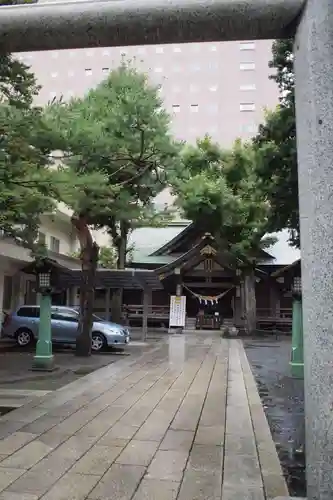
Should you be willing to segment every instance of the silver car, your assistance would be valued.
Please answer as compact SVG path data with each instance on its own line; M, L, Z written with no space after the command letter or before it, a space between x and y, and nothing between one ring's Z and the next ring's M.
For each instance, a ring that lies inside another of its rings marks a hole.
M16 339L18 345L22 346L26 346L38 338L40 307L35 305L31 306L25 305L6 317L2 329L2 337L4 337ZM66 345L75 344L77 335L77 331L79 316L79 311L74 308L61 306L52 306L51 315L52 343L57 344L64 344ZM92 345L91 347L93 351L101 351L105 346L113 347L117 346L122 347L128 344L130 340L130 336L128 328L121 325L103 320L93 314L92 339Z

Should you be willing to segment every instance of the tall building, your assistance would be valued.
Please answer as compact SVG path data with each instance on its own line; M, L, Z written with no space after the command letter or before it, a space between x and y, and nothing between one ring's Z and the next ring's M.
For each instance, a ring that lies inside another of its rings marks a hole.
M82 96L90 88L95 86L106 77L110 70L118 66L123 59L132 60L139 69L147 73L153 83L160 85L160 91L166 107L172 117L173 132L177 138L191 142L207 133L223 146L230 146L237 137L248 138L254 134L263 117L265 108L274 108L277 103L278 95L276 84L268 78L271 72L267 64L271 56L271 41L243 41L239 42L201 43L84 49L26 53L18 54L19 58L32 67L42 88L38 99L40 104L46 103L56 97L62 96L66 100L74 96Z

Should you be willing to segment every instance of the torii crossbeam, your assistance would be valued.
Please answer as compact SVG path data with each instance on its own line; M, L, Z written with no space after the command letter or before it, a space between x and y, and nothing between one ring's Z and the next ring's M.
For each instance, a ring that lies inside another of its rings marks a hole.
M305 392L306 406L306 451L308 500L332 500L333 496L333 291L333 0L308 0L304 6L302 0L115 0L105 1L54 3L7 7L0 7L0 51L44 50L100 46L194 42L288 37L295 34L296 117L297 127L300 215L301 231L304 343Z
M118 46L169 43L216 41L226 40L283 38L295 34L296 22L304 0L101 0L103 1L51 2L0 7L0 50L17 51L25 51L75 48L101 46Z

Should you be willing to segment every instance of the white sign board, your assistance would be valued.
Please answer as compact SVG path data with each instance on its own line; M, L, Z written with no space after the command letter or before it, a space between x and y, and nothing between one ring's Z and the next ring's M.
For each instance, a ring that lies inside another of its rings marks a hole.
M169 327L185 327L186 307L186 296L170 296L170 306L169 323Z

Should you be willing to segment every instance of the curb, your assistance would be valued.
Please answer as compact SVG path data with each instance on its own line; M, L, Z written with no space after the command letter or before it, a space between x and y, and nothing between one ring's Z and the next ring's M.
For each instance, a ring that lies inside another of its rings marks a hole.
M247 394L249 407L257 448L265 496L266 500L272 500L277 498L275 497L289 498L289 492L283 474L281 466L276 449L262 405L255 380L242 343L239 341L239 348L245 386Z

